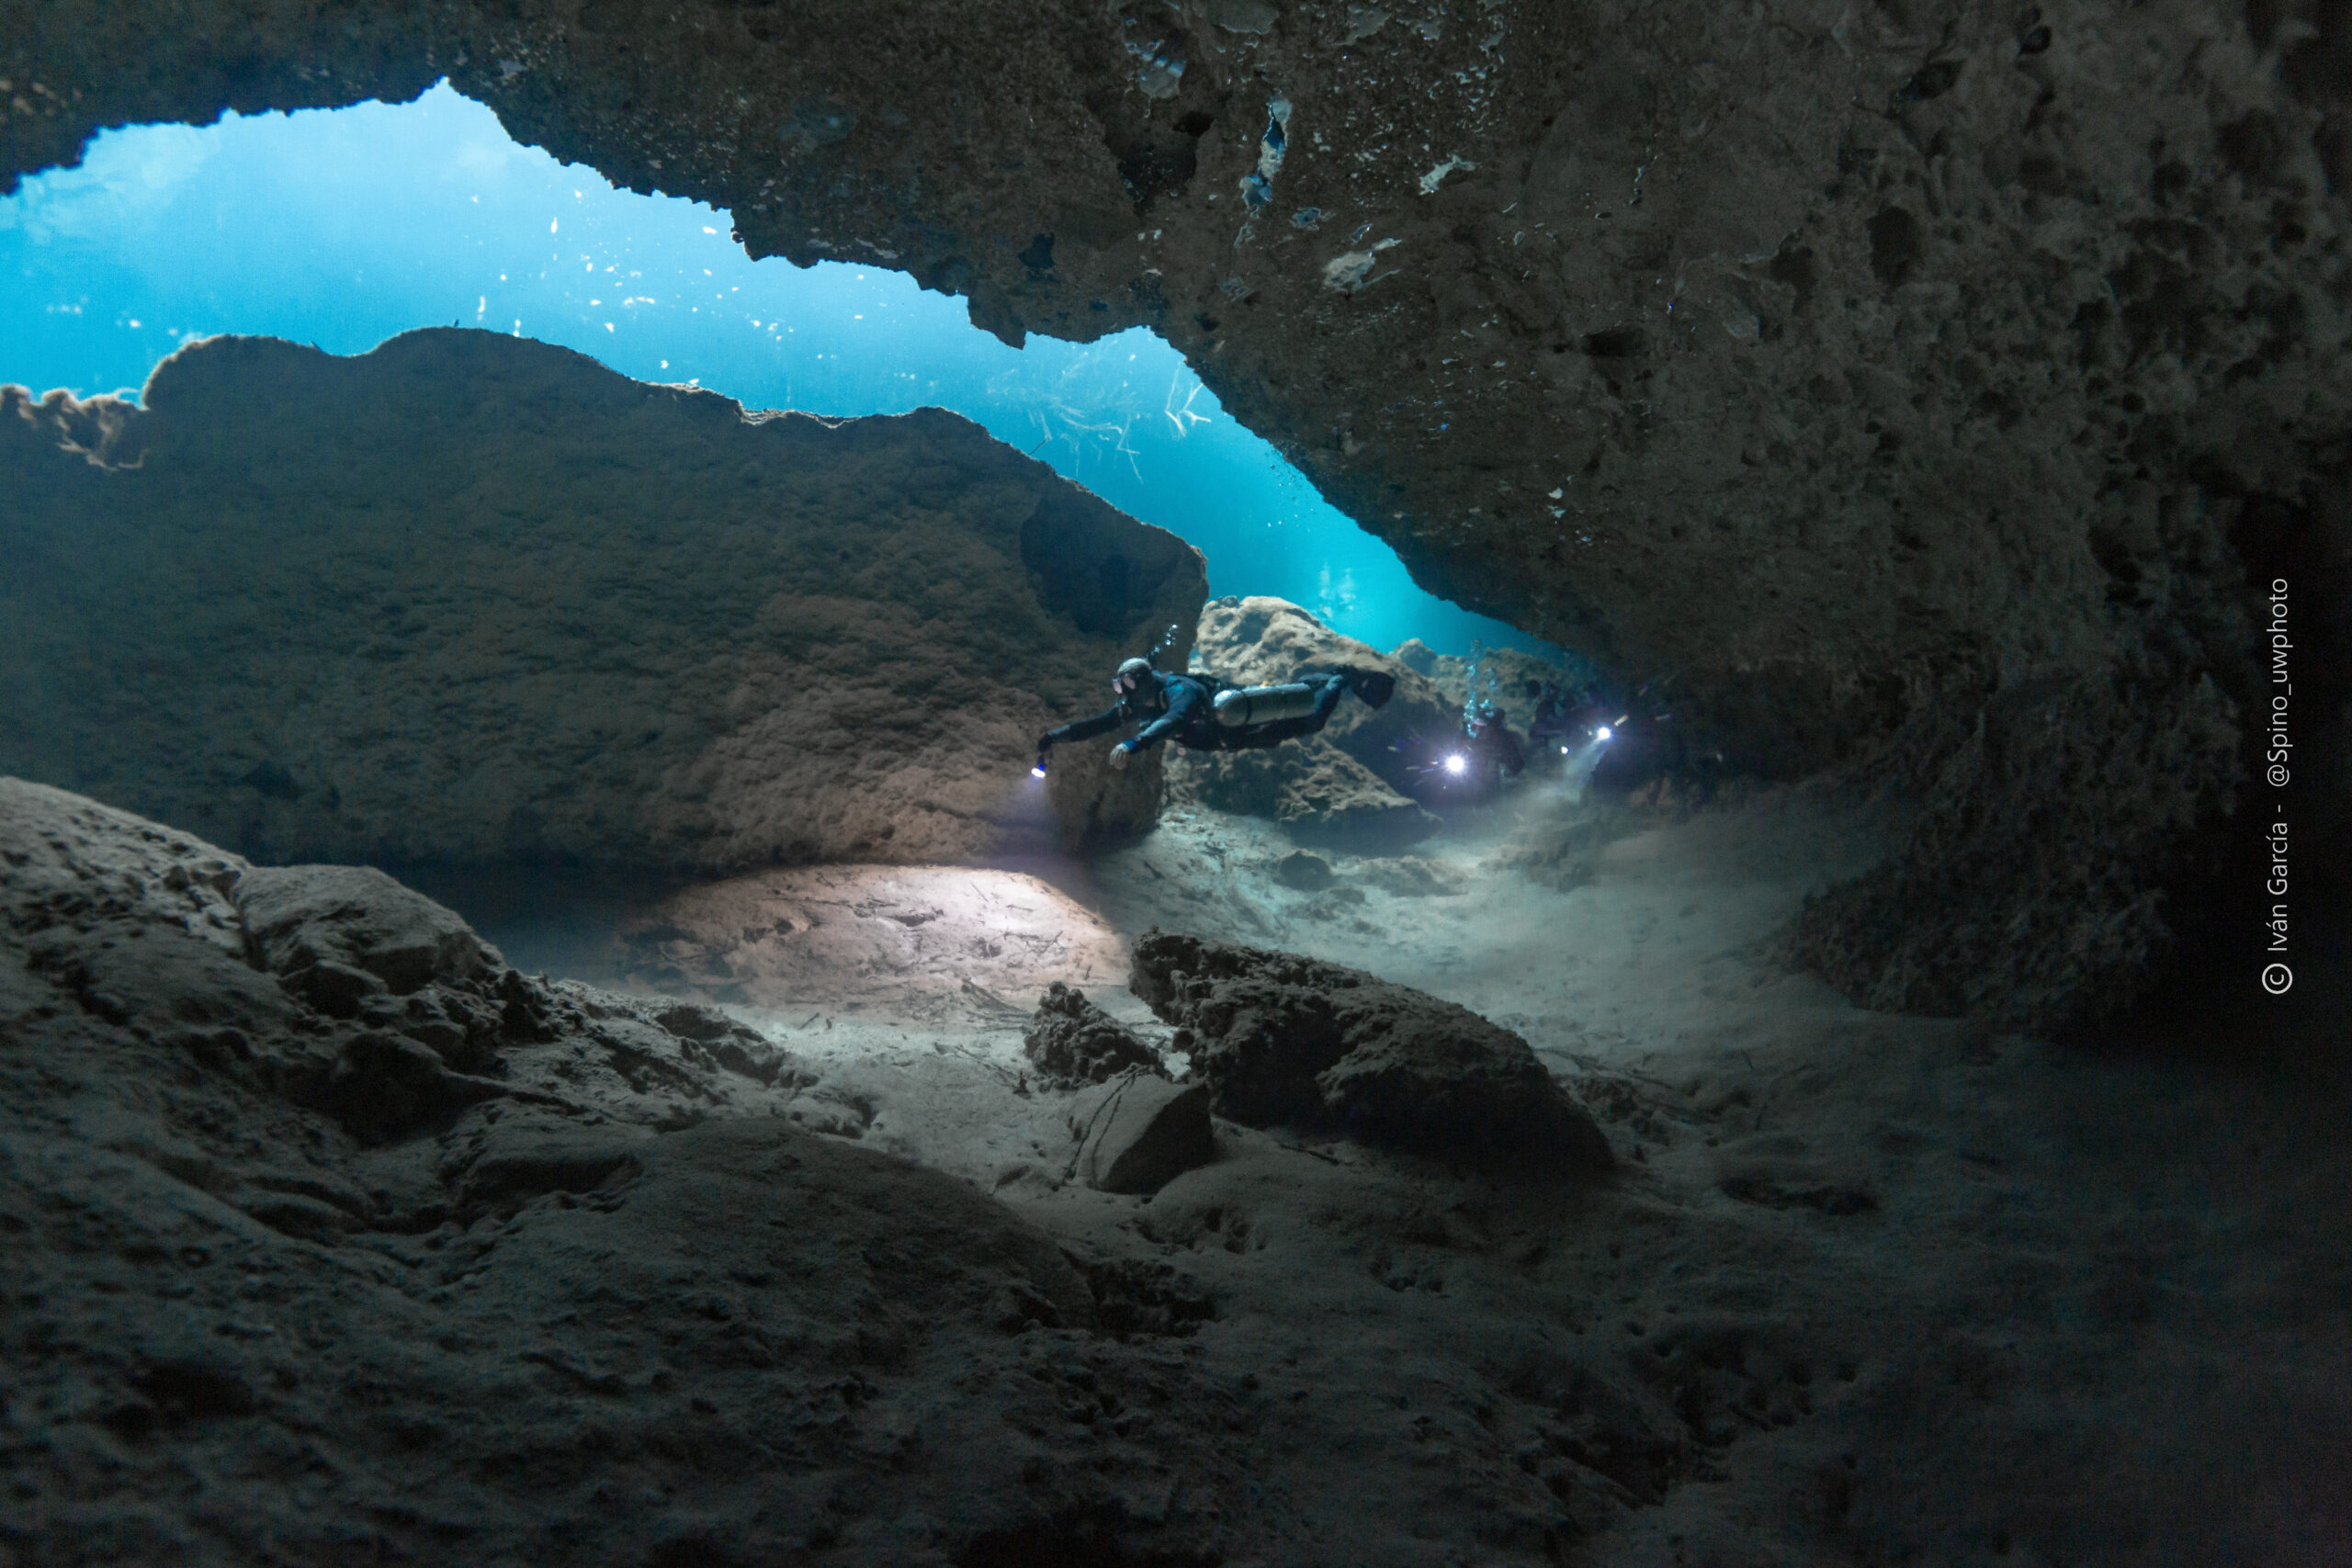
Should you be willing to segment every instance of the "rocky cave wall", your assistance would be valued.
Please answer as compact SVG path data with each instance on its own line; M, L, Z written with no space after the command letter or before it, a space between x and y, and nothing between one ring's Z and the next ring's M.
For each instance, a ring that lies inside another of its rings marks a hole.
M725 205L752 253L890 265L969 299L974 321L1012 342L1149 325L1182 350L1231 413L1272 441L1433 589L1640 675L1672 671L1738 762L1784 775L1887 745L1877 771L1927 797L1922 832L1876 881L1831 898L1806 929L1811 960L1870 999L2048 1023L2112 1010L2135 991L2201 838L2239 802L2263 681L2259 588L2289 575L2304 618L2308 782L2345 778L2340 658L2347 384L2345 239L2352 20L2319 0L1965 6L1951 0L1650 6L1433 0L1384 6L1258 0L895 6L690 3L652 10L602 0L324 6L153 4L18 6L0 21L0 165L17 172L68 162L97 125L409 96L444 73L526 139L628 183Z
M1098 700L1104 671L1175 630L1182 658L1205 589L1198 551L1122 513L944 411L849 421L750 413L712 392L634 382L570 351L485 333L433 328L345 359L268 338L212 338L174 355L150 378L143 405L0 392L0 550L11 566L0 586L0 768L189 823L260 858L482 863L552 860L636 870L801 860L940 861L984 855L1050 829L1025 772L1037 731ZM1156 773L1107 796L1099 768L1058 781L1055 802L1076 834L1133 829L1156 805Z

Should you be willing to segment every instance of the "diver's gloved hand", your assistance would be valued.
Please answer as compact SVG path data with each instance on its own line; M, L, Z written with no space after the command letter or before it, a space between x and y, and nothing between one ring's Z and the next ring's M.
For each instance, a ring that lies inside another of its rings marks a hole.
M1125 771L1135 750L1132 742L1122 742L1111 749L1108 758L1109 765L1114 770Z

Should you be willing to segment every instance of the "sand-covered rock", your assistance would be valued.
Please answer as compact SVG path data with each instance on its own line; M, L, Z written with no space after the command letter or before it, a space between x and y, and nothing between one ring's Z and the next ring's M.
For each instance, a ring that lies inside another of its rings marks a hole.
M332 995L356 1012L359 999L377 991L403 997L435 980L464 981L478 977L493 960L459 918L374 868L337 866L252 867L240 874L232 893L251 944L264 967L317 1000Z
M433 329L346 359L266 338L200 341L159 366L139 408L8 394L0 414L0 545L18 566L0 584L11 674L0 686L0 767L182 823L261 858L468 862L542 858L633 868L849 858L905 863L972 858L1054 831L1027 769L1036 733L1095 701L1107 671L1176 628L1180 658L1204 586L1199 556L940 410L859 421L753 413L705 390L632 382L572 352L489 333ZM1110 842L1147 829L1159 804L1156 772L1112 776L1071 768L1048 800L1074 839Z
M1076 1170L1079 1179L1094 1190L1119 1194L1148 1193L1216 1157L1208 1090L1204 1084L1178 1085L1148 1071L1136 1070L1080 1100L1071 1111L1070 1124L1080 1144Z
M1114 1494L1065 1466L1060 1377L1021 1372L1048 1334L1073 1357L1093 1341L1095 1287L1046 1235L960 1180L801 1126L795 1096L808 1080L753 1032L710 1010L519 976L449 912L376 874L327 867L269 874L191 837L56 789L0 778L0 1214L16 1309L39 1308L39 1331L3 1348L12 1505L0 1539L16 1561L62 1563L426 1555L462 1537L468 1554L613 1563L712 1560L718 1534L761 1561L826 1549L860 1562L939 1562L1065 1508L1102 1509ZM440 955L345 1020L266 966L278 937L304 930L347 962L431 951ZM485 1029L471 1073L452 1073L441 1054L458 1020ZM229 888L250 877L274 936L246 931ZM1154 1334L1148 1307L1111 1280L1124 1333Z
M1186 1031L1195 1073L1208 1087L1216 1113L1250 1125L1331 1126L1373 1142L1500 1166L1604 1168L1611 1162L1608 1145L1586 1111L1556 1084L1522 1039L1462 1007L1353 969L1291 954L1154 931L1136 941L1132 987L1163 1020Z
M1329 739L1310 736L1273 749L1207 753L1181 753L1170 761L1170 773L1177 786L1192 798L1216 811L1266 818L1282 825L1298 842L1363 853L1394 852L1427 839L1441 828L1438 819Z

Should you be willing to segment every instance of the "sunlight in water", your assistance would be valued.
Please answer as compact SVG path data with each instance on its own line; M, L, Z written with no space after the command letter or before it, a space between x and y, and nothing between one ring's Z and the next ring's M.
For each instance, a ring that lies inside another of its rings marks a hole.
M1142 328L1081 345L1034 335L1019 352L969 325L964 306L877 265L752 263L729 238L727 215L679 197L632 194L509 139L491 111L440 85L412 104L225 118L209 129L163 125L102 133L79 166L35 176L0 207L0 379L90 392L139 387L156 360L190 338L226 332L272 334L351 355L419 325L466 325L562 344L643 380L694 382L757 407L792 407L840 417L947 406L1142 519L1171 529L1204 550L1215 592L1272 593L1307 605L1336 627L1386 649L1411 636L1454 652L1474 641L1540 649L1533 639L1421 592L1389 549L1329 506L1274 449L1234 423L1175 351Z

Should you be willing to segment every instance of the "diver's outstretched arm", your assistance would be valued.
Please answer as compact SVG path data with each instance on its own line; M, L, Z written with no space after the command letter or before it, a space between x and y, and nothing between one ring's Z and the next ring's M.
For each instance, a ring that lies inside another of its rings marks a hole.
M1069 723L1046 732L1039 739L1039 749L1041 752L1054 745L1084 740L1117 728L1127 720L1123 706L1115 705L1102 714Z

